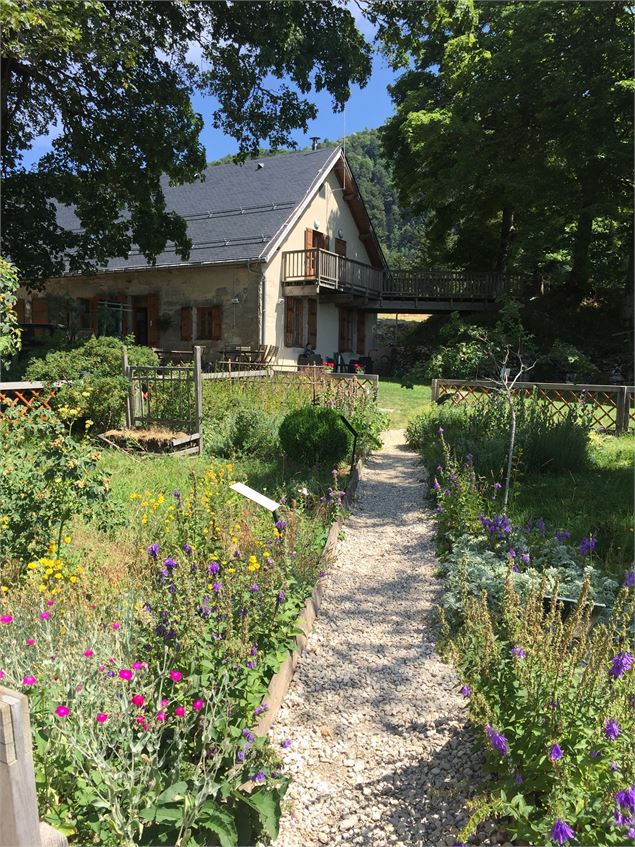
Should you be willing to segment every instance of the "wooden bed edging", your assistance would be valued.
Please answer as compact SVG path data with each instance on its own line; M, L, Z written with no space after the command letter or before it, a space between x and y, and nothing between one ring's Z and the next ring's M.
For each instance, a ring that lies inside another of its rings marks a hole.
M307 599L295 625L302 631L296 637L296 645L288 653L278 671L273 675L261 705L267 705L267 709L262 715L253 729L254 735L265 736L272 727L289 688L295 671L306 645L323 600L326 587L326 579L321 578L315 586L311 596ZM320 563L328 563L335 550L340 532L345 521L343 517L332 524L320 557ZM354 468L346 488L344 503L347 507L351 505L358 485L364 460L359 458Z

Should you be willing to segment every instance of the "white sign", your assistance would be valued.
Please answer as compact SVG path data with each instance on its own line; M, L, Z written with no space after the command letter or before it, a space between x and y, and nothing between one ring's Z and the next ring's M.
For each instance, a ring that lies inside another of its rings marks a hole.
M262 494L242 483L238 482L231 485L230 488L251 500L255 502L259 505L272 512L277 511L281 504L274 501Z

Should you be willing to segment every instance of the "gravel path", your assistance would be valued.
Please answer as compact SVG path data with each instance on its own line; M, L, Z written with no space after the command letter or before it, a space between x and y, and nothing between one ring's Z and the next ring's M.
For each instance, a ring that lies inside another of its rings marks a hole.
M270 734L278 745L289 737L294 742L280 753L293 780L286 799L277 847L310 847L344 843L368 845L452 845L466 819L465 802L480 775L481 758L474 752L469 731L464 728L465 705L452 668L441 662L434 652L434 612L440 589L435 573L432 519L423 509L422 471L415 455L405 447L401 429L386 433L384 448L368 460L358 491L358 500L345 527L345 539L339 543L322 608L288 694ZM480 841L495 844L496 835L489 826Z

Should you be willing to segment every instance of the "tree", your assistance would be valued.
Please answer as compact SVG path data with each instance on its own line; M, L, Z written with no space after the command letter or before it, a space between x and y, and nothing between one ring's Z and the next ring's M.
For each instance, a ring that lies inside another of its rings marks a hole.
M265 140L274 147L292 143L290 133L316 116L316 108L305 96L313 89L330 91L337 111L348 99L350 82L365 84L370 74L369 48L347 9L331 3L259 2L241 3L174 0L142 4L129 0L4 0L0 20L3 30L1 74L1 135L4 179L2 250L15 262L24 281L34 286L66 269L76 272L92 271L112 256L127 256L134 243L151 263L170 240L184 259L190 247L185 220L165 208L161 176L176 184L198 179L206 164L199 136L203 119L192 108L191 96L196 90L212 94L220 104L213 114L214 124L236 139L243 157ZM52 140L52 148L31 171L23 167L23 155L35 139L56 128L60 133ZM59 227L52 198L75 207L78 224ZM200 51L201 63L190 60L191 51Z
M2 370L4 362L9 359L21 349L21 336L16 309L16 293L19 283L17 269L9 262L0 256L0 381L2 377Z
M392 163L402 202L429 217L424 253L428 259L462 268L533 273L559 267L567 272L567 286L579 299L593 286L624 281L630 250L632 143L632 8L620 3L537 2L527 3L424 2L416 4L371 3L370 14L379 27L379 35L395 66L410 66L391 89L397 112L383 130L384 150ZM602 257L609 251L619 258L610 268Z

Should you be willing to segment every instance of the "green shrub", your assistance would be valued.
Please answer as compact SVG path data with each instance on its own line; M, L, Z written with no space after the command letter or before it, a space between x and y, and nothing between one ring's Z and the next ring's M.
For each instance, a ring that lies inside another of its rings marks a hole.
M312 467L316 465L330 465L335 466L350 454L352 446L352 437L336 410L312 406L305 406L288 414L281 424L279 432L281 447L291 460L297 464Z
M26 369L25 379L51 384L60 381L70 383L58 387L51 405L66 423L78 422L85 427L87 420L98 432L121 425L124 414L127 383L122 374L123 341L112 337L100 337L90 339L67 350L56 350L48 353L44 358L32 360ZM159 361L151 349L131 344L128 348L128 357L130 365L156 365Z
M0 563L44 553L51 542L58 543L65 527L72 518L79 517L89 520L98 516L103 517L104 503L109 487L109 479L99 466L100 453L68 435L56 416L42 408L26 414L9 408L0 419L0 442L3 448L0 454Z
M234 417L231 435L231 441L233 448L242 453L259 454L266 454L274 450L278 442L278 427L276 417L254 409L240 409Z

